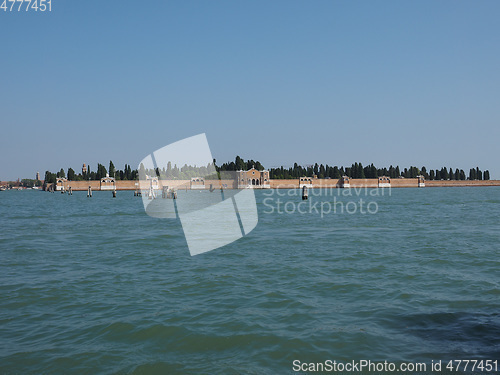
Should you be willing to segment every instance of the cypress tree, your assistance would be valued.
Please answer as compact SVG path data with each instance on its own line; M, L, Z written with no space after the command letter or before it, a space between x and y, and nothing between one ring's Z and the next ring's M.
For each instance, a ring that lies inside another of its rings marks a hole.
M476 170L473 168L471 168L469 174L469 180L475 180L476 178Z
M427 177L429 177L425 166L422 166L421 171L421 175L425 176L423 177L427 179L429 178Z
M116 170L114 165L112 161L110 159L109 166L109 173L110 177L113 177L115 173Z
M67 172L68 180L72 180L71 181L75 179L75 173L73 169L72 168L68 168L68 174Z
M336 165L333 169L333 178L335 179L339 179L341 176L340 172L337 166Z
M449 178L448 171L446 167L443 167L441 170L441 178L444 180L448 180Z

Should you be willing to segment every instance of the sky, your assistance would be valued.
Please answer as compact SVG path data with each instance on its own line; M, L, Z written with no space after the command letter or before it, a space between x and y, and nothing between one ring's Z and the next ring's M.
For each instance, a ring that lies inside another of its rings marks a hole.
M260 161L266 168L282 165L322 163L332 165L350 165L355 162L387 166L439 168L444 167L489 169L493 178L500 179L498 148L500 132L500 1L490 1L301 1L94 1L52 0L52 12L0 11L0 130L0 181L34 177L36 173L71 167L78 172L85 162L95 171L98 162L107 166L110 160L121 170L126 162L135 168L142 159L162 146L205 132L213 155L219 164L239 157Z

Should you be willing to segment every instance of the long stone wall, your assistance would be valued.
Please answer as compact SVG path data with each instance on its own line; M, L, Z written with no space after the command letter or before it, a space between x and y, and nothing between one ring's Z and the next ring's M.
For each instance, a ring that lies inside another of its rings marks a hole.
M299 187L299 179L271 179L270 182L270 187L274 189L280 188L293 189L298 189Z
M414 187L418 187L418 179L416 178L398 178L394 179L391 179L391 188L403 188Z
M457 187L480 186L500 186L500 180L443 180L439 181L437 180L427 181L426 179L425 183L426 187Z
M489 180L485 181L471 180L443 180L439 181L433 180L425 180L425 187L455 187L478 186L500 186L500 180ZM66 191L71 187L73 191L86 191L90 185L94 191L100 191L101 182L97 180L89 181L64 181L64 187ZM274 189L282 188L287 189L299 189L299 179L280 179L278 180L270 180L270 187ZM418 187L418 179L405 178L391 179L391 188L401 188ZM334 188L341 187L339 180L331 179L312 179L313 188ZM216 189L222 186L229 189L233 189L237 187L235 180L207 180L205 183L205 189L209 189L211 184ZM357 187L378 188L378 179L350 179L350 187ZM116 182L116 190L135 190L139 188L138 181L124 181L120 180ZM190 180L172 180L165 184L168 188L183 189L190 189ZM146 187L148 182L143 182Z
M350 187L358 187L377 188L378 186L378 179L349 179Z

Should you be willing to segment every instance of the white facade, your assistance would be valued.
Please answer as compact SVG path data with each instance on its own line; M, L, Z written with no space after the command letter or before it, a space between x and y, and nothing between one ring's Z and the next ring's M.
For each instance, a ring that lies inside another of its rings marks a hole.
M313 186L312 178L310 177L300 177L299 182L299 188L301 189L304 187L308 188L312 188Z
M204 178L198 177L194 177L196 178L191 178L190 185L190 189L193 190L197 190L205 189L205 182Z
M390 178L385 176L382 176L378 178L378 187L381 188L390 188L391 186Z

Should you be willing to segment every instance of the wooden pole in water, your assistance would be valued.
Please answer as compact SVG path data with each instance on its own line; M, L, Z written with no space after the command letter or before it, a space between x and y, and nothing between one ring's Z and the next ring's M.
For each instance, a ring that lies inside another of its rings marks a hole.
M112 196L114 197L112 198L116 198L117 194L116 190L117 189L113 190Z
M303 186L302 193L302 198L303 200L307 200L308 198L308 191L306 186Z
M92 197L92 189L90 185L89 184L88 190L87 197Z

